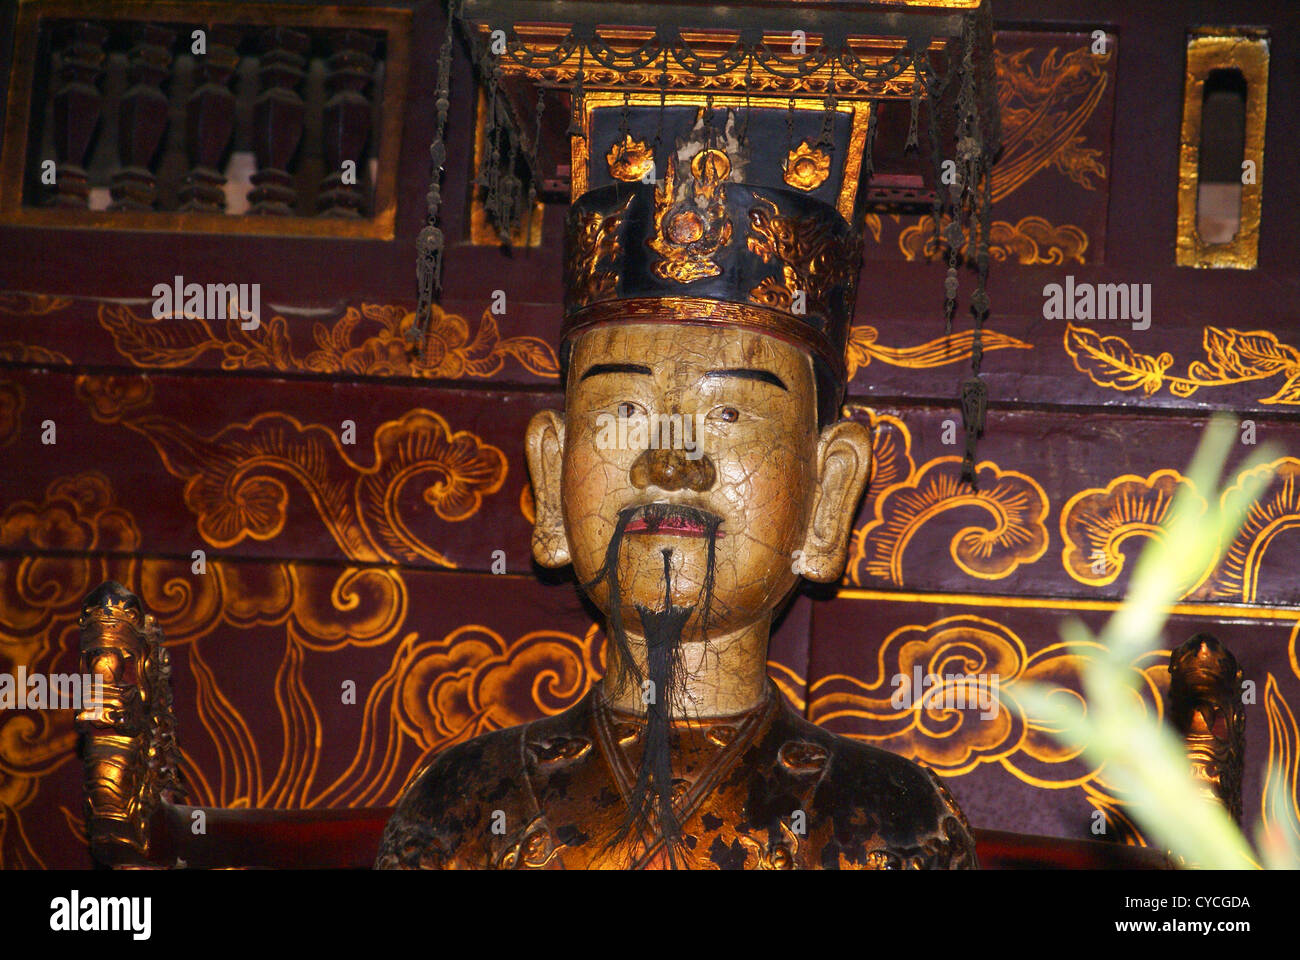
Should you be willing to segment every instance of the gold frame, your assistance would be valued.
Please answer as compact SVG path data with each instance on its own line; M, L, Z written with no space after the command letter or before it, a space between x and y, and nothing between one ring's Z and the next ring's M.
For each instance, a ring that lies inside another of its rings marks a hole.
M283 4L171 3L154 0L23 0L17 13L14 52L6 109L4 148L0 156L0 221L8 225L53 228L390 240L395 239L397 169L401 143L402 109L409 72L412 16L410 9L391 7L317 9ZM23 169L28 152L31 104L31 73L34 68L40 20L55 17L83 19L236 23L254 26L334 27L385 31L388 52L384 88L374 215L369 219L353 220L324 217L267 217L168 211L96 211L22 205Z
M836 207L845 220L852 223L862 157L871 109L870 100L840 100L836 106L837 112L850 114L851 126L846 165ZM571 137L571 196L574 201L587 192L588 145L592 111L597 108L621 107L624 102L624 93L616 91L595 91L583 93L582 134ZM713 94L712 100L714 108L750 106L757 107L787 106L792 98L796 109L824 111L824 100L819 97L778 98L737 95ZM664 104L703 107L707 105L706 95L697 93L669 93L664 95ZM633 106L660 105L660 92L628 92L627 103Z
M859 80L828 61L804 78L776 76L756 66L747 78L744 62L728 71L701 76L689 72L671 55L666 65L669 90L680 94L706 90L726 94L744 91L748 80L752 96L783 96L793 92L818 93L829 91L833 79L837 97L872 99L910 99L916 80L915 70L910 64L894 77L884 81ZM497 60L502 75L551 88L570 88L581 66L586 91L619 89L644 90L656 83L664 64L657 59L640 70L624 73L601 66L588 57L573 53L557 66L525 67L507 55ZM568 36L571 26L546 23L515 23L515 34L526 48L539 52L555 49ZM907 42L903 38L853 35L846 40L858 56L868 63L881 64L902 52ZM600 29L601 40L620 48L644 45L655 35L645 28L613 26ZM729 40L708 31L684 30L680 36L694 49L717 55L729 48ZM774 47L790 41L790 32L763 32L763 41ZM492 28L488 23L472 21L480 43L487 45ZM927 49L935 54L945 49L947 38L931 40ZM808 33L808 46L814 49L823 37L814 30ZM969 9L974 9L980 4L973 1Z
M1264 31L1222 27L1201 27L1188 34L1177 209L1176 265L1189 267L1253 269L1257 266L1261 207L1269 52L1269 41ZM1197 229L1200 150L1204 85L1212 69L1234 69L1240 70L1247 84L1244 160L1255 162L1255 182L1242 184L1238 230L1233 240L1213 245L1202 240Z

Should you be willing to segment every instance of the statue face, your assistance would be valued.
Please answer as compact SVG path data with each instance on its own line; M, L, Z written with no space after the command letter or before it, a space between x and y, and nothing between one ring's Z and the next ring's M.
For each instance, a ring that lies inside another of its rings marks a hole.
M530 424L528 448L538 512L533 549L540 563L557 566L571 559L580 584L597 580L620 525L616 572L624 620L636 624L636 605L663 610L667 583L676 606L695 606L698 621L712 549L714 553L710 635L724 634L767 619L802 574L832 580L842 571L852 512L866 478L870 449L865 427L845 422L817 432L815 383L811 359L800 349L760 333L740 329L646 323L598 328L581 335L572 348L564 419L544 411ZM589 588L592 600L609 615L609 577Z

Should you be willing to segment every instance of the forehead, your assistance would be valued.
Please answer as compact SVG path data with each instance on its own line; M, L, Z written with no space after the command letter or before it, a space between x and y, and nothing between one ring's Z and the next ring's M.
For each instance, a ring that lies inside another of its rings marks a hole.
M746 368L766 370L775 374L796 394L811 393L814 383L812 360L802 349L765 334L733 326L639 323L609 325L584 332L575 340L570 360L570 389L577 388L582 372L594 363L635 363L651 367L658 376L681 377L726 368Z

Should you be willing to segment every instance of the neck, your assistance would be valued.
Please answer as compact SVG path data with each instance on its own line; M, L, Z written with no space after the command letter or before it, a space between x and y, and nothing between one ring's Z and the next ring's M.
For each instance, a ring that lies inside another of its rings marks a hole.
M682 654L684 703L669 705L672 718L687 719L730 716L748 711L760 705L766 697L767 681L766 658L771 620L766 619L731 633L710 636L707 642L696 640L682 642ZM602 688L608 706L628 713L645 714L642 691L630 682L622 691L613 690L613 684ZM643 636L628 630L627 645L642 676L646 676L647 662L646 644ZM607 644L608 677L617 673L617 653L613 644Z

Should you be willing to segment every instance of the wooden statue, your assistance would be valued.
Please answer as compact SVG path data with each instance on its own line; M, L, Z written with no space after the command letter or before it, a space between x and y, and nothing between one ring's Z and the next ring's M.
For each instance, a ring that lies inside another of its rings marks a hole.
M963 868L977 865L969 825L940 780L910 760L819 729L793 711L766 676L767 645L774 618L802 577L832 583L843 573L851 524L871 469L871 437L864 425L838 419L845 379L844 351L861 255L860 235L840 213L850 183L791 177L805 159L832 170L827 153L806 139L784 155L780 137L738 139L733 109L675 108L666 111L662 179L644 178L647 139L619 132L608 151L592 138L592 187L574 203L567 223L563 348L566 410L540 412L528 426L526 446L536 505L533 554L544 567L567 566L606 619L608 674L577 705L556 716L481 736L439 754L409 786L385 832L377 866L447 868ZM847 127L828 153L853 150ZM785 109L752 119L786 125Z

